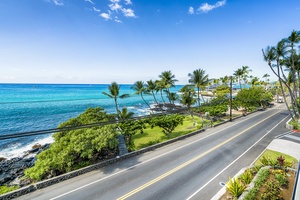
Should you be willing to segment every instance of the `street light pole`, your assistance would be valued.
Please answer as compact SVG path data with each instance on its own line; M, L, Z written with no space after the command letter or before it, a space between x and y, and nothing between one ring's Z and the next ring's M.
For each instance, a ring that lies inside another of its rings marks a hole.
M230 121L232 121L232 76L230 76Z

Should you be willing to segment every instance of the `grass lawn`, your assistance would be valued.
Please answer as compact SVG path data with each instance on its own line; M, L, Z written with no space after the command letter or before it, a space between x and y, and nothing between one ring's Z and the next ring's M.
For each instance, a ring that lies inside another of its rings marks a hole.
M279 158L281 154L283 158L287 161L293 163L298 163L298 160L295 158L286 154L284 154L280 152L269 150L267 149L255 163L254 165L259 165L260 161L259 163L260 158L262 158L264 156L273 160L277 160L278 156Z
M154 144L168 140L167 136L163 133L161 128L155 126L152 130L149 124L142 134L139 133L133 136L133 139L137 150ZM186 115L182 125L180 125L172 132L171 137L170 139L175 138L179 136L181 136L201 128L201 118L197 116L193 116L197 124L193 127L193 121L190 115Z

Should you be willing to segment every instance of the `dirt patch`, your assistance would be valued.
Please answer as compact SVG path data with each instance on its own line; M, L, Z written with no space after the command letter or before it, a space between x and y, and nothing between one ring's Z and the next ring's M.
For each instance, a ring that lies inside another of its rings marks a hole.
M277 199L284 200L289 200L291 199L294 187L295 177L295 173L291 171L289 171L285 173L285 176L287 180L287 185L285 186L280 186L279 189L279 194ZM275 183L271 185L275 185L276 181L277 181L275 175L274 170L270 169L270 175L266 181L266 183L270 183L268 184ZM260 189L257 195L256 194L256 199L261 199L261 195L265 194L263 193L268 193L268 188L267 184L264 184L264 186L260 188Z

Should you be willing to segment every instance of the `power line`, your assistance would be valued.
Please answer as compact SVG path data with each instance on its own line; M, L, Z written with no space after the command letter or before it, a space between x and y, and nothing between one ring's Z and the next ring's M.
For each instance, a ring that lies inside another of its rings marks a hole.
M89 124L85 124L74 126L65 127L61 128L55 128L42 130L25 132L18 133L12 134L8 134L0 135L0 140L4 140L9 139L24 137L37 135L41 135L53 133L58 132L75 130L80 129L89 128L97 126L101 126L118 123L118 121L114 120L113 121L101 122L93 123ZM164 114L160 113L159 114L135 117L125 120L127 121L131 121L136 120L149 118L162 115ZM172 110L167 113L178 113L184 111L186 111L186 108L181 108L183 109L177 109L173 111Z

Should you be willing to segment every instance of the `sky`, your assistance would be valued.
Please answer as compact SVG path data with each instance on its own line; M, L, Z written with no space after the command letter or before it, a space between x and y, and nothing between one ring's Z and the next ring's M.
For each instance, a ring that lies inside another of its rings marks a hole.
M262 50L268 46L275 46L281 39L289 36L293 30L300 30L300 0L147 0L0 0L0 83L77 83L98 84L116 82L123 84L130 84L139 80L146 81L151 79L156 80L161 72L170 70L178 80L178 84L188 84L188 74L197 69L204 69L210 78L218 78L232 75L234 71L243 66L248 66L252 70L251 75L261 78L264 74L269 73L271 80L276 80L267 64L263 59Z

